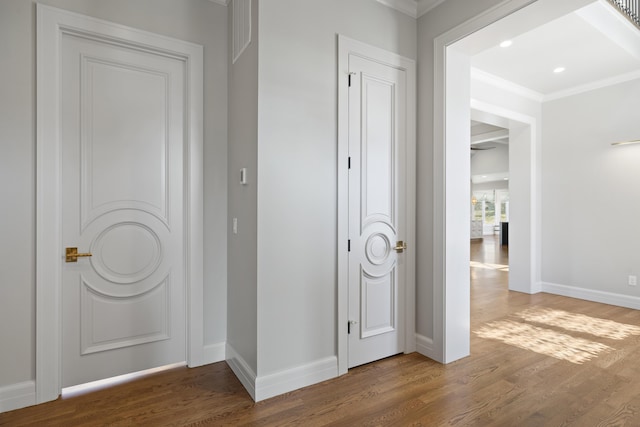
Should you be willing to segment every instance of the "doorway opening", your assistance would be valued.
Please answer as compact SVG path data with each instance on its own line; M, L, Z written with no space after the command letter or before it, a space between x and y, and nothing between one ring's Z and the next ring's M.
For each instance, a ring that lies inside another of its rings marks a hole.
M528 73L518 81L515 72L517 67L510 68L515 73L501 72L508 66L500 62L488 68L489 60L498 56L504 40L514 38L513 46L539 43L542 38L533 36L543 31L549 39L552 31L566 32L575 24L574 38L581 30L600 38L606 33L593 30L600 28L597 14L603 9L602 2L583 0L559 3L546 0L530 1L504 2L485 13L437 38L435 42L435 98L434 129L435 179L434 204L445 208L434 208L434 253L441 251L443 255L434 258L434 297L443 300L444 310L434 306L436 331L442 331L442 338L435 332L433 337L442 342L445 363L467 355L470 330L455 320L466 318L466 305L458 303L466 296L467 281L459 273L468 261L461 250L450 250L464 244L459 228L469 229L467 216L462 221L457 211L469 212L470 178L460 166L466 166L460 144L460 127L467 129L471 119L467 107L483 110L508 118L510 143L509 210L509 289L533 294L549 287L541 281L541 219L540 126L544 103L594 88L594 82L585 74L573 74L584 80L583 86L574 81L557 79L565 67L549 67L545 61L551 58L556 46L539 47L537 55L526 54L532 62L516 61L511 65L524 66ZM572 70L591 70L586 62L587 66L572 66ZM489 52L479 61L476 57L483 51ZM544 64L544 70L534 70ZM460 305L453 307L453 299Z
M509 137L508 120L482 111L472 110L470 126L470 183L471 187L470 210L471 235L470 244L470 287L472 312L478 312L478 305L491 304L505 297L508 289L509 262L508 255L508 232L510 207L509 194Z

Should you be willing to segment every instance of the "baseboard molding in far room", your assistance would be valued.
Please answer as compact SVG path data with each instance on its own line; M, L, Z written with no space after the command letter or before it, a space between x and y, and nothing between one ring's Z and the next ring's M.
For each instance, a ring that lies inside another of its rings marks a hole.
M545 282L541 282L541 291L552 294L590 301L633 309L640 309L640 298L638 297L614 293L570 286Z

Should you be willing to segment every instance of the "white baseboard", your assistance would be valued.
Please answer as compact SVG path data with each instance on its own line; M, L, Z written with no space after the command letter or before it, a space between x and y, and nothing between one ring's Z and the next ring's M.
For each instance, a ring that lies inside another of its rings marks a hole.
M433 360L440 361L439 353L436 349L434 345L433 339L424 336L416 333L416 351L421 354Z
M35 381L28 381L24 382L0 387L0 413L22 408L24 407L31 406L36 404Z
M543 292L542 287L543 287L543 283L541 282L535 282L532 287L531 290L530 294L536 294L542 292Z
M226 356L226 344L224 341L219 343L205 345L203 351L203 364L209 364L224 361Z
M338 376L338 365L336 355L301 366L275 373L258 377L245 361L230 344L226 344L226 362L250 395L256 402L304 387L318 383Z
M601 291L582 288L545 282L541 282L541 288L542 292L575 298L595 302L618 306L635 309L640 309L640 298L632 296Z
M246 362L231 345L227 344L226 347L226 361L228 365L253 399L255 401L256 392L255 387L256 379L256 375Z
M258 377L256 380L256 393L255 400L259 401L301 388L334 378L338 377L338 364L336 356L331 356L314 362L276 373Z

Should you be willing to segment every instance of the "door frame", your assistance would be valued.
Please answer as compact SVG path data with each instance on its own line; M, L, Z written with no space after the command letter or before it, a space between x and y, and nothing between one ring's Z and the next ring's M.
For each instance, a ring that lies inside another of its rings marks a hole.
M538 0L504 0L497 5L483 12L434 39L433 68L434 89L433 108L433 250L434 255L432 280L433 290L433 343L425 353L429 357L443 363L450 363L470 354L469 290L455 281L457 272L469 270L469 259L456 252L455 248L469 246L464 234L458 231L469 227L468 221L453 221L451 216L457 219L454 212L467 212L468 194L458 190L468 185L471 172L458 169L457 164L463 152L456 151L456 141L449 137L448 130L455 125L447 113L449 103L447 83L453 77L447 73L452 70L448 66L447 48L463 38ZM532 280L539 277L540 267L537 255L540 229L539 196L534 188L531 203L533 245L531 261ZM531 170L538 170L540 164L532 163ZM460 303L461 295L465 300Z
M348 208L349 196L348 186L349 182L348 169L348 95L349 55L354 54L369 60L406 71L407 83L407 142L404 168L406 175L406 204L405 208L406 234L403 238L409 242L409 248L405 253L406 273L404 313L398 313L405 326L405 353L414 352L416 347L415 324L415 252L416 245L415 232L416 184L416 68L415 61L385 50L339 35L338 36L338 138L337 179L338 187L337 268L337 336L338 376L348 372L348 336L347 332L348 312L348 234L349 212Z
M61 237L61 183L60 98L60 68L61 42L63 34L85 35L98 40L102 39L139 50L167 56L185 62L187 97L185 116L185 136L187 140L184 165L185 261L187 346L186 350L188 366L198 366L204 364L203 319L203 197L203 46L55 8L37 4L37 146L36 165L37 177L36 204L37 208L36 229L36 404L57 399L61 392L61 296L63 245Z

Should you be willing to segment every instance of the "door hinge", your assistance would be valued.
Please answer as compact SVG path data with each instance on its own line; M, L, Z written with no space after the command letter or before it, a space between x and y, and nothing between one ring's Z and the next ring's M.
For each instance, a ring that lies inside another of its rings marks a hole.
M353 72L349 72L348 77L348 87L351 87L352 80L352 76L353 76L357 73Z
M348 252L350 252L351 248L351 243L349 238L348 243Z
M348 169L351 169L351 157L348 157Z
M350 320L349 322L348 320L348 334L352 333L351 332L351 326L357 324L357 321Z

